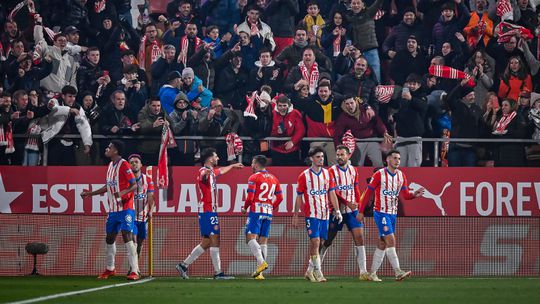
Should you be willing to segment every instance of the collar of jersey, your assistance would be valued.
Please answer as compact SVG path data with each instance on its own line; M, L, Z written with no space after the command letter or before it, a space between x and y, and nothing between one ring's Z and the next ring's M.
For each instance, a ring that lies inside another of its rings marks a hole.
M320 175L322 173L323 169L321 167L321 169L318 173L316 172L310 167L310 171L311 171L316 175Z
M395 173L391 173L388 169L389 168L385 167L386 172L392 176L395 176L397 174L397 170Z

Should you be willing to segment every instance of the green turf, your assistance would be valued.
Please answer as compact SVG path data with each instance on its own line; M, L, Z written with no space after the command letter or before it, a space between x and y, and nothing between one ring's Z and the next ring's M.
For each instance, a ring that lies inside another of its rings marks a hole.
M471 279L467 278L411 278L403 282L396 282L387 277L382 283L361 282L352 278L330 278L326 283L314 284L301 279L274 278L263 281L257 281L249 279L239 279L227 281L217 281L206 279L182 280L178 278L159 278L143 284L108 289L90 293L55 299L45 303L162 303L179 302L192 304L199 303L308 303L312 304L327 303L345 300L379 303L502 303L510 304L525 303L540 303L540 278ZM92 277L0 277L0 302L16 301L69 291L81 290L106 285L126 282L125 277L118 277L103 281L99 281Z

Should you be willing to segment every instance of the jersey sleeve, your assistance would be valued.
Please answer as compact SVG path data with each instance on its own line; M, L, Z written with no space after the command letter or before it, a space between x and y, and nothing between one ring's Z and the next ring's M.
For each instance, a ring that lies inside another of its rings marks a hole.
M279 182L277 178L274 177L274 181L273 181L276 186L276 189L274 194L276 198L273 203L273 207L276 208L280 205L279 204L283 201L283 195L281 187Z
M247 196L246 200L244 204L244 209L246 209L252 205L255 194L257 187L257 176L254 174L249 177L248 182Z
M125 180L131 185L136 181L135 177L127 161L123 161L120 168L120 173L124 179Z
M297 195L302 195L307 190L305 174L303 173L299 175L297 182Z
M209 170L207 169L203 167L204 168L200 168L198 172L197 179L198 182L205 183L205 184L209 183L208 174L204 179L205 170Z
M216 178L222 175L222 173L220 169L221 168L215 168L214 171L214 175Z
M147 180L148 186L147 193L153 193L155 190L154 185L154 181L153 183L152 177L147 175Z
M354 166L355 173L354 188L355 197L357 201L355 202L359 204L360 202L361 192L360 194L359 176L359 172L357 168L355 167Z
M381 180L381 175L380 171L377 171L372 177L367 187L371 190L375 190L376 188L380 186Z
M412 192L409 190L407 178L406 178L405 174L402 173L403 178L403 182L402 186L400 190L400 194L407 200L410 200L415 198Z
M329 191L332 191L336 190L337 186L336 185L336 180L335 176L331 173L331 170L328 171L330 171L329 174Z

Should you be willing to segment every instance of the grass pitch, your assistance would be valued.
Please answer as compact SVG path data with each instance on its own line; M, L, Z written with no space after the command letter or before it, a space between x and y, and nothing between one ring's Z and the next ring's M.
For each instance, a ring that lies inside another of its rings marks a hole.
M345 300L378 303L503 303L540 303L540 278L410 278L402 282L396 282L391 278L383 278L383 283L359 282L356 278L330 277L327 283L312 283L299 278L270 278L262 282L246 278L223 281L219 281L203 278L184 280L177 277L156 278L152 281L141 284L117 287L76 295L52 299L41 303L188 303L308 303L313 304L338 302ZM115 277L108 280L98 280L93 277L44 277L0 277L0 302L4 303L31 299L44 296L127 282L124 277Z

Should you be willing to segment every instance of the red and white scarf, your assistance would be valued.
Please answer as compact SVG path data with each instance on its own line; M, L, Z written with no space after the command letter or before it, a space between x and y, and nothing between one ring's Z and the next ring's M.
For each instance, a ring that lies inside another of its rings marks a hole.
M139 54L138 58L139 66L141 69L145 70L146 64L146 43L148 38L145 34L141 40L141 41L139 49ZM162 50L156 38L155 40L151 42L152 49L151 50L151 60L150 64L151 64L158 60L162 53Z
M388 103L391 100L395 90L395 85L379 85L375 87L375 95L380 104L384 104Z
M28 150L39 151L39 147L38 145L39 141L39 137L38 136L41 132L41 127L37 124L31 124L28 129L28 134L32 136L28 136L27 142L24 149Z
M529 40L533 38L533 36L530 30L524 27L517 25L505 22L502 22L498 24L496 28L497 28L499 33L499 37L497 41L499 43L505 43L509 41L511 37L515 36L519 33L521 38L526 39L524 40Z
M256 120L258 118L255 112L256 105L255 102L259 103L260 105L260 98L256 91L254 91L251 96L251 97L246 95L247 106L244 112L244 117L252 117Z
M517 114L516 111L511 112L513 113L507 114L503 114L503 115L499 121L495 124L494 131L491 133L496 135L501 134L506 134L508 130L507 129L507 128L511 121L515 118Z
M318 83L319 75L318 65L316 61L313 63L309 72L308 74L308 70L303 61L299 61L301 62L298 64L303 79L307 81L309 84L309 93L311 94L315 94Z
M28 4L28 0L24 0L24 1L19 2L9 14L7 18L7 20L13 20L15 16L24 6ZM33 13L35 12L31 12L29 13ZM30 7L29 10L30 12Z
M169 126L163 125L160 147L159 152L159 156L157 172L157 184L158 188L163 189L168 188L169 181L168 170L167 163L168 165L168 156L167 149L176 147L177 145L172 132Z
M7 154L13 153L15 152L13 136L12 123L11 121L5 126L0 124L0 146L7 146L5 152Z
M342 138L342 144L350 149L350 154L351 154L355 151L356 145L356 140L351 131L352 130L347 130L344 134Z
M186 35L181 38L181 49L178 60L183 63L184 67L186 67L187 60L189 47L189 40L187 36L188 35ZM199 37L195 37L195 51L197 50L200 45L201 45L202 41Z
M96 14L104 11L106 7L106 0L100 0L94 3L94 10Z
M472 87L476 86L474 79L464 72L447 66L439 65L433 65L429 67L429 71L430 75L431 75L442 78L453 79L468 79L468 83L467 84Z
M510 3L510 0L498 0L496 6L496 15L500 17L502 21L507 20L513 20L513 9Z
M335 27L341 31L337 34L333 41L333 56L336 57L341 53L341 32L342 27L341 26Z
M235 133L230 133L226 135L225 139L227 146L227 153L228 161L232 161L236 159L236 156L241 154L243 151L243 143L239 136Z

